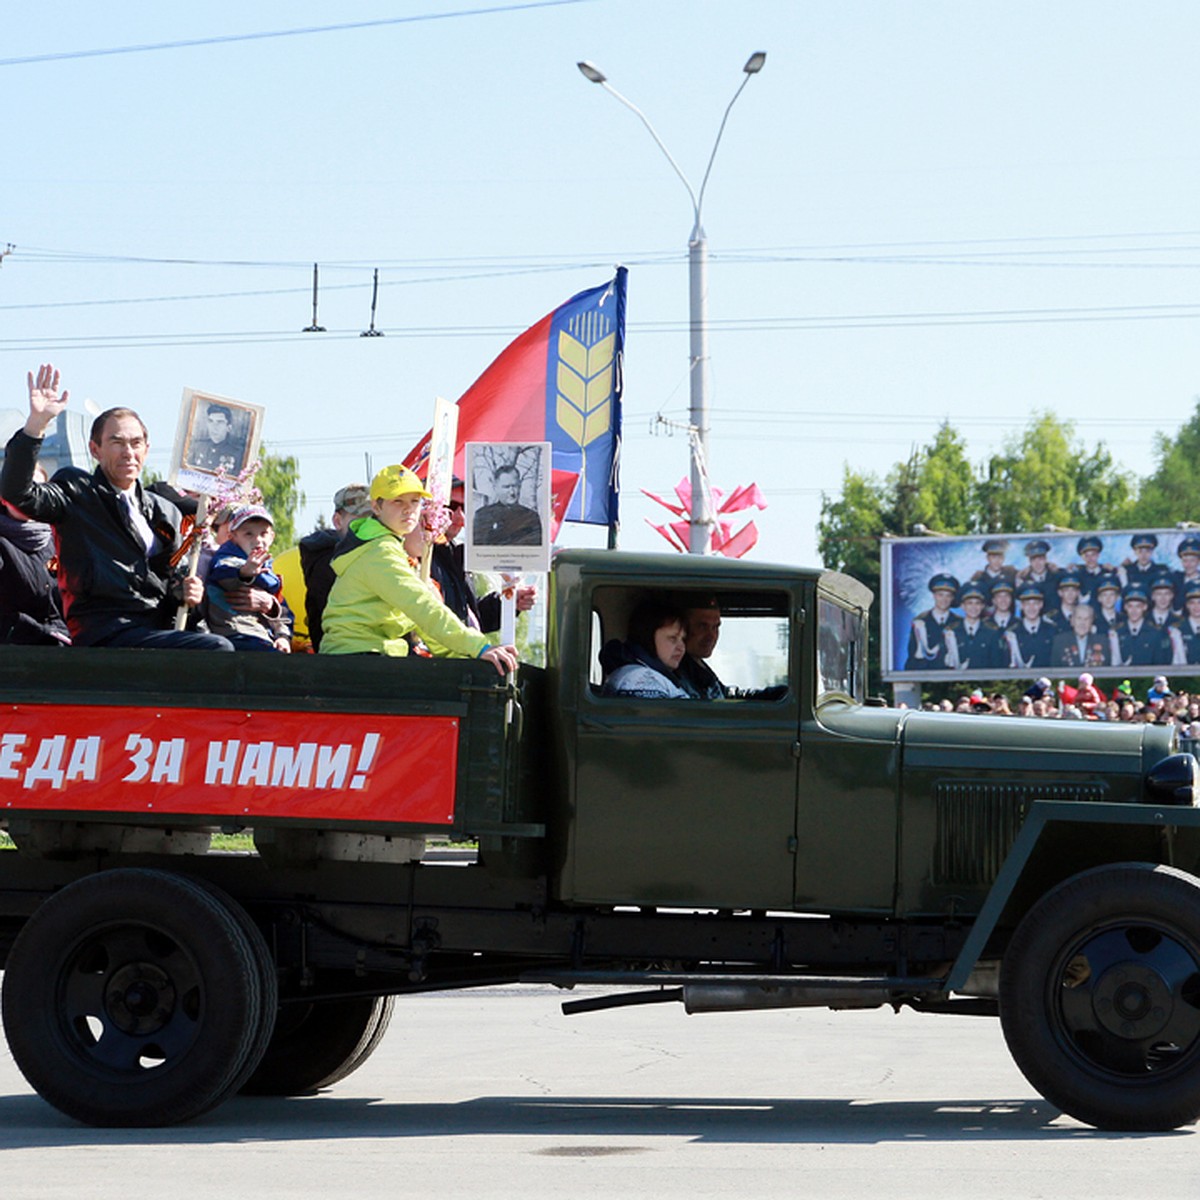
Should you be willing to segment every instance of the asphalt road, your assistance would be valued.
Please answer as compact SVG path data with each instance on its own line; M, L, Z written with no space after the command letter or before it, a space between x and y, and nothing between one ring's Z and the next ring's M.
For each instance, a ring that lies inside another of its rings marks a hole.
M284 1100L235 1099L194 1124L160 1131L93 1130L64 1119L32 1093L0 1046L0 1196L5 1200L172 1200L316 1197L331 1200L464 1197L581 1198L675 1197L800 1198L1081 1198L1152 1195L1157 1200L1200 1197L1200 1148L1195 1130L1155 1135L1103 1135L1060 1115L1032 1092L1009 1060L997 1022L984 1018L812 1010L686 1016L679 1005L658 1005L564 1018L554 989L532 988L427 996L401 1001L385 1043L362 1069L320 1097Z

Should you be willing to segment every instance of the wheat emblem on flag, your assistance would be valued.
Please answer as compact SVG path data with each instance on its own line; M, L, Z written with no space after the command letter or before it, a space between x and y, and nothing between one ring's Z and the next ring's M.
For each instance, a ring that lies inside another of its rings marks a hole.
M584 452L581 457L579 492L581 498L586 496L586 449L591 443L609 433L611 429L616 337L612 323L606 315L595 310L573 316L559 334L558 345L556 421L563 432Z

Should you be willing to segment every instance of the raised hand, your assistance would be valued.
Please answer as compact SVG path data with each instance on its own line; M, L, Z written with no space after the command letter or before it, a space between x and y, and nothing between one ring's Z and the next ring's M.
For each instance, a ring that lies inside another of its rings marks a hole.
M26 424L26 432L34 436L41 436L45 429L54 418L67 407L69 396L67 391L59 392L60 372L51 364L44 364L39 367L36 378L31 371L27 376L29 395L29 417Z

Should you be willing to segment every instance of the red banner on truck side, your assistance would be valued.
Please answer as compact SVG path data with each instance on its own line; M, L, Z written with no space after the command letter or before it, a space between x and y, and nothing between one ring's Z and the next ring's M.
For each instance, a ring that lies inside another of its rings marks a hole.
M4 810L79 810L89 812L226 816L246 825L264 817L349 822L448 825L453 824L459 720L451 717L182 708L0 705L0 807Z

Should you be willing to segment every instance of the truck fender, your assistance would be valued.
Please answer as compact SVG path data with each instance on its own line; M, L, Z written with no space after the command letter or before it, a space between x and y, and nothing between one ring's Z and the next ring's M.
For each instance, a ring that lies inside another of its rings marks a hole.
M1176 866L1195 873L1200 865L1200 808L1080 801L1034 801L947 978L945 988L949 992L961 990L996 929L1003 924L1012 928L1039 897L1065 878L1089 867L1134 859ZM1063 862L1052 843L1060 833L1069 834L1072 847L1090 851L1088 859ZM1081 825L1114 835L1109 837L1084 835ZM1139 849L1130 855L1132 840Z

